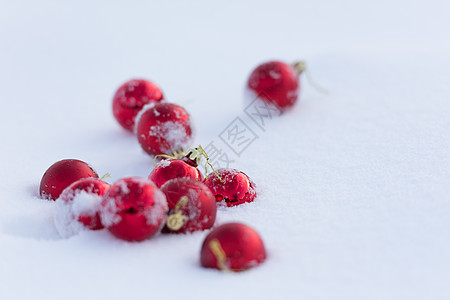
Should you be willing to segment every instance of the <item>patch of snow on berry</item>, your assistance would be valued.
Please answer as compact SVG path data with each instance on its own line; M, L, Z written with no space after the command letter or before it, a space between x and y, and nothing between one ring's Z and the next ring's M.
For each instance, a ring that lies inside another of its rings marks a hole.
M189 189L187 193L187 196L189 200L188 204L189 214L189 219L196 219L199 214L200 216L201 210L201 202L199 198L202 192L195 189Z
M102 223L105 227L109 227L120 222L121 221L121 217L117 214L118 209L114 198L107 197L108 193L103 199L102 204L100 208L100 218L102 222Z
M210 217L207 215L206 215L200 220L199 221L199 225L207 224L210 220Z
M161 149L163 152L168 153L180 149L187 149L190 145L192 141L192 135L188 134L185 127L182 123L170 121L166 121L168 122L161 123L157 125L151 126L148 135L156 137L166 142L168 146L162 146Z
M101 197L95 194L80 190L74 191L70 190L65 193L63 197L59 197L56 201L54 217L54 223L57 230L61 237L67 238L76 234L87 228L80 222L78 220L80 216L90 216L94 217L99 210L101 199ZM65 199L73 199L67 202Z
M197 201L197 205L193 204L189 206L189 214L188 218L191 220L196 220L201 213L201 207L200 209L199 204ZM197 224L197 227L200 228L202 224ZM199 222L200 220L196 221Z
M126 181L122 180L115 182L115 186L119 188L121 193L123 194L127 194L131 191L130 190Z
M189 189L187 193L187 197L192 200L192 202L196 203L199 202L198 199L200 195L201 191L199 191L193 188L192 188L190 189Z
M171 160L164 159L160 161L156 166L157 167L164 168L170 166L171 162Z
M236 176L238 175L239 171L229 168L231 169L227 169L223 168L225 169L219 169L217 172L224 182L228 182L230 183L234 181ZM220 183L219 177L218 179L217 176L213 179L216 181L219 181Z
M96 194L83 191L78 192L73 199L73 210L76 216L94 216L99 210L100 205L102 197Z
M168 207L167 200L165 194L161 191L155 185L153 194L154 204L150 207L145 209L144 213L146 217L146 223L149 225L160 225L161 229L164 225L164 221L167 213L169 209Z
M298 97L298 93L297 90L290 90L292 91L288 91L286 94L286 97L289 99L296 99Z
M269 72L269 76L274 79L278 79L281 78L281 74L273 70L270 70Z

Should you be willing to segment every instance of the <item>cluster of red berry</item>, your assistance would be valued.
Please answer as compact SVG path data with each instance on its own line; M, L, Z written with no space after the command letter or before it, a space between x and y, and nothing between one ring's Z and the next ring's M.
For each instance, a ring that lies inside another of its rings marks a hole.
M68 159L56 162L43 175L40 186L40 196L57 201L54 217L57 230L63 236L68 237L84 229L98 230L105 227L116 237L129 241L140 241L148 238L158 232L169 233L184 233L212 228L216 219L217 203L224 203L228 206L234 206L255 200L256 195L255 184L245 173L229 168L215 170L205 178L197 167L203 157L208 164L208 156L200 145L184 154L192 139L192 133L190 116L183 107L164 101L160 88L153 83L145 80L131 80L121 85L113 97L113 113L119 124L127 130L136 132L139 143L145 151L156 158L163 158L150 173L149 178L129 177L121 179L110 185L102 180L88 164L80 160ZM265 247L258 233L249 226L239 223L228 223L215 228L206 236L201 249L201 264L205 267L236 271L247 269L264 261L266 257ZM293 66L277 61L261 64L252 73L248 81L248 88L264 101L268 101L282 109L290 108L297 99L300 71L298 64Z

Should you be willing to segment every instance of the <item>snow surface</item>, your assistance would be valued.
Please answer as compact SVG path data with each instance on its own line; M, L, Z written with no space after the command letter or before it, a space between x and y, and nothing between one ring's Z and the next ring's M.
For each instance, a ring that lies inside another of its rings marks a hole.
M2 1L0 5L0 51L1 129L0 254L0 299L164 299L169 298L202 299L449 299L450 261L450 87L450 3L443 0L419 1L281 1L229 1L227 5L208 2L81 1L73 2L39 1ZM38 199L39 178L52 163L65 158L76 158L91 163L99 174L110 172L109 184L125 176L147 176L153 167L152 159L141 150L135 136L121 129L112 116L111 101L117 86L130 78L149 78L161 86L167 99L187 108L197 128L195 145L213 142L226 150L234 162L230 166L248 174L261 191L255 202L232 208L219 207L217 224L233 221L245 222L260 232L269 253L265 264L244 273L227 274L199 267L199 250L207 231L184 235L160 235L140 243L123 242L105 231L86 231L67 239L60 238L53 223L54 202ZM293 61L305 58L314 81L331 91L328 96L315 91L303 76L299 103L289 112L267 123L263 130L253 127L259 137L238 157L218 137L237 116L252 126L243 111L243 91L247 77L256 65L270 59Z

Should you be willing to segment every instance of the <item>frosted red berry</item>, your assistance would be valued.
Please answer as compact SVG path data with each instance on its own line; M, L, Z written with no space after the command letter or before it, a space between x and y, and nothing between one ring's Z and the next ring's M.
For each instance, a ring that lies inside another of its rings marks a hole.
M114 96L112 105L113 109L113 115L121 126L127 130L132 131L134 130L135 122L135 118L141 109L147 104L163 100L163 94L160 88L152 82L141 79L133 79L126 82L119 87Z
M78 180L71 184L64 190L56 201L54 219L56 227L61 236L66 237L70 236L85 228L93 230L98 230L103 228L99 215L100 205L103 196L109 188L109 184L101 180L92 178Z
M40 195L45 198L55 200L59 197L62 191L71 184L76 181L83 178L98 178L98 174L86 163L82 161L74 159L65 159L55 163L47 169L42 178L40 184Z
M149 179L153 181L158 187L160 187L169 180L176 178L188 177L199 181L203 181L204 177L197 167L197 164L191 163L185 158L181 159L171 159L161 160L155 167L149 175Z
M266 252L264 244L259 234L252 228L246 225L239 223L227 223L213 229L206 237L202 245L200 259L202 267L213 268L225 271L243 271L253 267L265 261L266 257Z
M243 172L229 168L223 168L216 171L220 178L219 178L212 172L204 182L206 186L210 189L215 196L217 202L225 202L227 206L235 206L244 203L253 201L257 195L253 181Z
M158 232L161 228L166 218L168 208L166 198L156 185L146 178L128 177L119 180L113 184L103 198L101 204L101 220L104 226L113 234L117 237L129 241L140 241L148 238Z
M203 183L191 178L176 178L168 181L161 187L161 191L166 195L169 208L169 214L163 232L170 233L180 233L191 232L211 228L215 222L217 209L215 198L211 192Z
M246 85L251 92L253 98L257 97L262 100L275 105L281 110L282 110L292 107L297 101L300 88L299 79L299 72L292 65L279 61L272 61L261 64L253 70Z
M190 116L184 108L175 104L164 102L151 104L140 113L136 120L136 131L139 143L144 150L150 155L165 154L171 154L175 151L184 150L188 148L192 141L192 133L193 133Z

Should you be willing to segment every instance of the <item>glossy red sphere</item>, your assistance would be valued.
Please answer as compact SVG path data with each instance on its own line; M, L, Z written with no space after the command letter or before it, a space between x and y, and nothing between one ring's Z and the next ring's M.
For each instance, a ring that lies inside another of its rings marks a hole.
M64 189L74 182L80 179L89 177L98 178L98 174L86 163L82 161L74 159L65 159L55 163L47 169L42 178L40 184L40 196L52 200L56 200Z
M152 104L138 115L137 120L137 124L136 129L138 140L143 149L150 155L165 154L171 154L175 151L182 150L186 150L190 145L192 141L192 129L190 116L184 108L175 104L164 102Z
M75 234L83 228L94 230L98 230L103 228L99 215L100 205L103 196L109 188L109 184L101 180L92 178L78 180L71 184L64 190L56 201L54 217L56 228L62 237L67 237Z
M104 226L113 234L117 237L129 241L140 241L148 238L160 230L166 218L168 209L166 197L153 182L145 178L131 177L127 177L119 180L113 184L103 198L101 205L101 219Z
M149 179L153 181L158 187L160 187L169 180L176 178L187 177L195 179L203 182L203 176L197 167L189 164L183 159L168 159L166 160L161 160L155 167L149 175Z
M271 61L259 65L251 74L248 80L247 86L253 93L253 97L257 97L264 101L266 101L275 105L280 109L283 110L293 106L297 100L300 87L299 82L299 74L296 69L292 66L283 62L277 61Z
M166 195L169 208L169 215L165 226L162 232L173 233L180 233L191 232L211 228L215 222L217 209L216 202L214 196L208 188L201 182L191 178L176 178L168 181L161 187L161 191Z
M203 243L201 250L201 266L208 268L214 268L226 271L243 271L262 263L266 258L266 251L262 240L257 232L249 226L239 223L227 223L215 228L208 234Z
M234 169L227 168L217 169L217 174L221 177L222 181L213 173L209 174L208 178L204 182L206 186L210 189L215 196L218 203L224 201L229 207L238 205L244 203L253 201L257 195L253 181L244 173Z
M121 126L127 130L132 131L134 130L135 123L135 119L140 110L147 104L160 101L164 98L161 89L155 84L149 81L141 79L134 79L126 82L119 87L113 98L113 115Z

